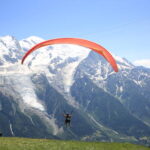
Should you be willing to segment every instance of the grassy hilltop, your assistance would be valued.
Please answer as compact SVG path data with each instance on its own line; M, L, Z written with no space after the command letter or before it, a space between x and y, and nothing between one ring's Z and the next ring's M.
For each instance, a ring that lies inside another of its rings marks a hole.
M51 140L43 139L38 139L20 138L0 138L0 150L149 150L150 148L142 146L126 143L111 143L93 142L88 142L70 141Z

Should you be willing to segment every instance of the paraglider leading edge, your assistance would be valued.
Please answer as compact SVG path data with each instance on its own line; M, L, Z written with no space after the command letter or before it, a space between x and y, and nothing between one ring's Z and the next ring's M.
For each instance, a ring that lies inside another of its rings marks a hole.
M57 44L74 44L82 46L90 49L96 52L104 57L111 65L115 72L118 72L118 67L114 58L113 57L105 48L98 44L84 39L74 38L59 38L55 39L47 40L46 41L36 44L36 45L26 52L26 53L23 57L21 63L23 64L25 60L31 53L39 48L50 45Z

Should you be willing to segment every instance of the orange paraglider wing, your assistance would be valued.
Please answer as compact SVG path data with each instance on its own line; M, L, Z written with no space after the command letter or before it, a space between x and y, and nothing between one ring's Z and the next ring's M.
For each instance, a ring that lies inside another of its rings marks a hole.
M90 49L98 53L104 57L111 65L115 72L118 72L118 68L115 60L113 57L105 48L98 44L87 40L76 38L60 38L56 39L53 39L42 42L38 44L33 47L23 56L22 61L21 63L23 64L28 55L37 49L48 45L57 44L74 44L89 48Z

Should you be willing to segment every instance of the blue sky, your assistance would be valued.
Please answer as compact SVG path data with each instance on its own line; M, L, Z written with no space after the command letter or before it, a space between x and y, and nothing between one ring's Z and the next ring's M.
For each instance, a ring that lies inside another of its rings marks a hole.
M45 39L45 40L54 38L67 37L75 37L82 38L96 42L100 44L113 53L119 56L124 57L132 61L144 59L150 59L150 0L0 0L0 36L10 35L14 36L19 40L26 38L33 35L41 37Z

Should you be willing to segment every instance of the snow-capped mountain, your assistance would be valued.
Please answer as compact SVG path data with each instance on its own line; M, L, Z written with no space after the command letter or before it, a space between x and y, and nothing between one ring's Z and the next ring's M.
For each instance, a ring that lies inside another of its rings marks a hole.
M0 40L0 46L1 50L0 59L0 65L12 64L18 62L19 58L20 60L22 55L21 51L21 47L19 43L14 37L10 36L4 36L6 37L1 37Z
M149 139L150 135L150 86L150 69L135 66L130 62L127 59L114 56L119 67L119 72L115 73L103 57L89 50L89 49L74 45L64 44L60 44L44 47L34 52L28 57L23 65L21 65L21 59L27 50L36 44L45 40L38 37L32 36L26 39L19 41L11 36L6 36L0 38L0 114L0 118L2 118L0 128L6 136L19 136L49 138L72 139L92 140L111 141L130 141L136 143L150 143ZM63 127L63 118L62 114L64 110L69 111L74 111L72 123L73 128L67 129Z

